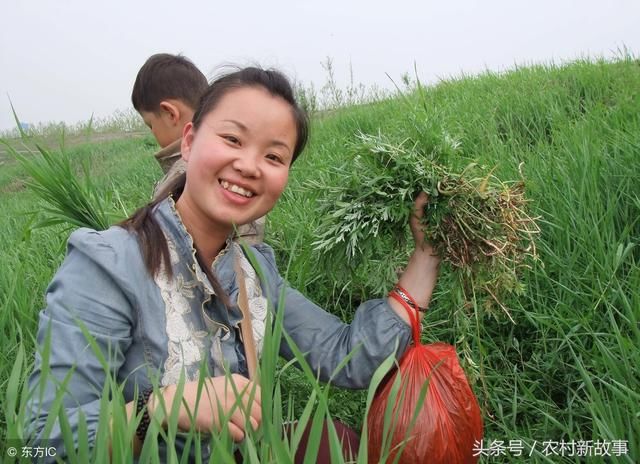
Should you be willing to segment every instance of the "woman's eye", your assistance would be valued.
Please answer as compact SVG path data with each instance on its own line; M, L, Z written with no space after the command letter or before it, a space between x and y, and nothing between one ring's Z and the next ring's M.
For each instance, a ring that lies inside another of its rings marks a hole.
M226 135L222 137L224 138L224 139L233 144L239 144L240 140L236 137L231 135Z
M282 162L281 157L275 154L269 154L268 153L267 158L273 161L280 162Z

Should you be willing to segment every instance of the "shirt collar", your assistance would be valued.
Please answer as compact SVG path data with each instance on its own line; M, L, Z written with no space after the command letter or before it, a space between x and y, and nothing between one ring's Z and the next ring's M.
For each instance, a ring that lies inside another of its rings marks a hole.
M196 259L196 252L192 236L188 232L175 206L175 202L171 196L156 205L154 212L164 231L174 243L181 259L186 261L197 279L211 296L215 293L208 279ZM229 236L223 248L213 261L212 270L228 296L234 287L235 275L233 263L234 254L238 251Z

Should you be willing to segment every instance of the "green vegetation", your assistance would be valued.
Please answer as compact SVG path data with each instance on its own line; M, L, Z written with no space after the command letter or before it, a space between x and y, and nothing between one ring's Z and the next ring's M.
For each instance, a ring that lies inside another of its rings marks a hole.
M63 132L71 136L89 135L97 133L102 134L119 133L119 134L143 131L147 129L137 112L132 108L129 109L116 111L113 115L103 118L96 118L92 116L88 121L74 124L67 124L63 122L58 122L40 123L36 125L30 125L27 129L23 129L31 136L35 136L47 138L56 138ZM16 138L20 136L21 128L17 128L0 132L0 137L5 138Z
M423 91L364 105L341 108L314 118L310 146L292 170L289 186L277 208L268 216L267 242L275 248L280 267L293 286L348 321L360 300L382 296L396 279L396 264L407 258L411 243L399 249L396 238L383 234L373 243L367 259L347 267L347 255L328 257L313 249L322 228L318 211L329 192L317 186L332 184L358 134L383 135L390 141L421 140L421 128L434 125L458 143L452 166L461 169L471 163L500 179L519 180L522 172L530 216L541 216L537 248L539 261L521 272L521 295L512 295L503 302L514 322L482 309L485 300L464 293L451 269L444 264L430 313L425 318L423 339L455 344L482 407L486 440L523 440L526 454L536 442L534 457L541 462L559 462L560 458L541 455L544 441L627 440L629 452L620 462L637 462L640 458L640 187L640 62L630 56L614 62L578 62L563 66L534 66L499 75L493 74L447 81ZM17 421L24 415L25 380L30 372L38 310L42 309L45 288L63 257L67 233L60 225L43 229L32 229L41 219L42 204L24 184L28 178L19 165L9 162L0 166L0 195L4 209L0 222L0 328L2 335L0 371L0 442L19 432ZM263 359L263 391L273 393L268 417L276 424L263 427L260 441L247 440L242 451L262 461L271 447L274 456L285 458L289 450L278 436L278 417L322 417L326 412L354 426L362 426L368 393L330 390L317 386L310 375L278 363L273 353ZM138 139L79 145L67 151L71 159L90 164L95 190L111 193L109 211L123 216L148 199L161 170L149 155L154 149ZM125 453L128 433L117 394L104 407L112 410L120 432L118 454ZM579 457L564 457L565 462L583 462ZM104 387L116 392L117 384Z

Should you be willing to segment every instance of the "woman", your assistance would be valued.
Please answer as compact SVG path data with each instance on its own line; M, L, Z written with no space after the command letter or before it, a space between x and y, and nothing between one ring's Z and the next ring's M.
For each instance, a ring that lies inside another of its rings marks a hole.
M220 417L229 417L228 428L234 440L243 440L247 423L256 429L261 423L260 388L248 379L250 359L241 338L241 312L237 306L241 286L246 286L253 337L259 356L268 300L276 308L280 292L284 292L283 329L291 336L313 369L326 381L346 355L359 348L351 360L331 381L340 387L365 388L377 366L399 346L397 357L403 353L410 339L409 320L401 304L391 298L367 301L358 308L350 326L320 308L286 284L278 272L271 247L261 243L249 249L263 275L261 280L238 244L229 239L235 228L263 216L275 206L287 183L290 168L305 146L308 129L306 116L297 104L288 80L277 71L246 68L215 80L204 95L191 123L185 125L181 150L188 169L161 197L139 210L123 223L102 232L82 228L70 236L67 256L47 290L47 307L40 315L38 345L43 346L50 330L49 376L42 380L43 358L38 352L30 386L44 385L43 396L36 395L30 405L32 435L51 439L60 451L62 447L61 430L57 424L47 438L41 436L59 384L68 376L63 405L75 437L83 413L91 439L98 428L100 401L105 381L105 367L87 341L86 332L93 337L107 365L123 385L128 415L144 414L132 447L138 453L150 418L159 412L160 398L150 393L154 383L165 404L172 405L181 374L186 377L177 426L186 431L193 427L204 432L221 428ZM419 221L426 194L419 194L410 226L417 245L399 282L420 306L427 307L437 277L438 259L424 242ZM197 409L199 379L202 365L206 368L206 396ZM284 340L279 353L288 360L294 356L291 349ZM238 391L245 411L233 407L237 400ZM134 403L135 390L142 392Z

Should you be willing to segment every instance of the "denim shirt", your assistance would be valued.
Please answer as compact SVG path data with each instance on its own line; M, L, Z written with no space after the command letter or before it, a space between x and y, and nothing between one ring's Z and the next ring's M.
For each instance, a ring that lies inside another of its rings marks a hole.
M247 367L239 332L240 312L237 306L238 291L234 265L235 254L243 252L228 240L226 249L213 262L213 271L232 304L228 309L223 306L196 260L193 241L181 221L171 198L159 203L153 213L168 240L173 274L170 279L163 267L155 278L147 272L136 235L116 225L103 232L84 228L73 232L68 241L67 256L47 289L45 309L40 312L35 365L28 387L37 391L28 405L29 432L33 438L40 437L59 385L74 367L64 395L63 405L75 437L78 429L80 410L85 417L90 440L94 440L98 425L100 404L105 378L104 368L84 335L82 326L93 336L116 379L123 387L125 401L133 401L136 384L139 391L151 387L154 380L161 385L175 384L183 371L187 381L196 380L202 363L206 363L210 376L223 375L225 371L247 375ZM349 388L366 388L375 369L398 346L397 357L404 352L410 340L410 328L383 299L366 301L358 307L351 324L346 324L289 287L277 270L272 249L266 243L249 247L262 274L258 294L277 310L279 295L284 291L283 328L295 342L311 367L317 371L321 380L328 380L342 360L358 346L356 354L332 380L333 384ZM41 398L38 391L43 365L41 351L50 330L49 375ZM60 427L57 423L48 437L61 458L62 438ZM283 338L279 354L288 360L295 356Z

